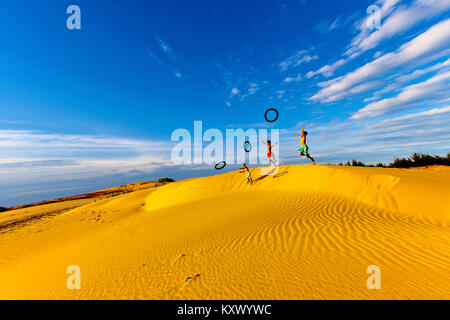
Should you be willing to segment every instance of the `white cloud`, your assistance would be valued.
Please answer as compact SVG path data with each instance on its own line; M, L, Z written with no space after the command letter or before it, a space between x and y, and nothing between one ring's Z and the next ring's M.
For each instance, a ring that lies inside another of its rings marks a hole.
M171 47L164 41L157 36L156 35L156 39L161 49L165 54L169 55L169 56L174 62L176 59L176 57Z
M304 160L299 160L292 151L298 145L298 140L291 135L299 127L304 127L309 131L308 139L311 155L320 163L333 163L355 159L364 161L368 163L385 162L391 162L396 157L407 157L416 152L446 155L450 150L450 133L448 129L450 125L450 106L436 108L391 119L384 120L370 119L363 121L341 120L316 125L309 123L300 123L294 128L280 130L282 144L280 148L281 153L280 158L284 162L303 163ZM330 132L333 132L333 139L330 139Z
M304 63L307 63L311 61L319 59L318 58L318 56L309 54L309 50L299 50L292 55L281 62L279 64L280 69L281 67L281 71L285 71L290 68L297 67Z
M377 51L374 55L373 57L376 58L380 57L383 53L381 51Z
M425 100L432 102L446 97L448 94L450 86L450 71L441 73L423 82L409 86L403 89L401 93L394 97L371 103L365 107L361 109L350 118L354 119L362 119L382 115L397 110L415 106L419 103Z
M381 28L373 32L366 27L367 16L360 20L357 24L359 31L352 41L344 55L345 57L340 59L332 64L326 65L315 71L310 71L307 75L308 78L321 74L326 77L332 76L336 70L369 49L373 49L385 40L401 34L423 21L439 15L447 11L450 7L450 1L446 0L417 0L410 6L402 6L398 7L397 4L402 0L379 0L374 4L382 6L380 11L382 19ZM374 57L377 58L381 53L377 52Z
M367 20L370 17L366 15L356 23L356 27L358 34L353 38L351 43L348 47L348 49L345 55L350 56L349 60L359 55L359 53L355 53L356 49L361 43L365 39L373 33L380 30L374 30L376 31L370 30L367 26ZM380 14L383 22L386 20L397 7L397 4L403 0L377 0L374 4L378 6L381 6L380 10Z
M309 71L306 75L307 78L310 78L316 75L322 74L323 75L327 77L332 76L334 73L336 69L337 69L346 63L346 61L345 59L341 59L330 65L326 65L322 67L316 71Z
M348 90L340 92L334 95L330 96L323 100L323 102L330 103L328 102L333 102L341 100L349 96L351 96L365 92L372 89L378 88L384 84L384 82L382 81L370 81L359 85L357 85L353 87Z
M342 24L341 18L340 16L335 19L331 21L329 20L324 20L322 21L317 25L313 28L318 32L323 33L328 33L333 31L339 28Z
M393 124L398 125L398 123L403 122L406 120L412 120L431 116L438 115L446 113L450 113L450 106L445 106L447 107L436 108L429 110L398 117L381 121L375 125L368 127L368 129L378 128L381 127L392 126ZM411 123L413 122L408 122Z
M448 59L442 63L438 63L429 67L423 69L415 70L414 72L400 76L395 79L395 82L407 83L408 82L419 77L434 71L450 67L450 59Z
M417 0L409 7L404 6L397 9L388 17L384 19L379 30L376 30L366 37L357 37L349 49L346 54L350 56L356 53L359 54L373 48L377 47L381 42L394 36L397 36L410 29L422 21L433 17L447 11L450 7L450 1L446 0ZM381 14L384 18L398 1L391 0L384 3L381 9Z
M73 159L79 159L96 157L101 158L107 154L111 157L119 157L125 155L161 154L168 151L170 146L163 142L112 137L86 135L52 134L26 130L0 130L0 147L7 156L3 156L0 163L11 162L17 160L23 161L52 159L56 158Z
M426 31L407 43L400 47L397 51L388 53L365 65L352 72L331 81L330 84L311 97L310 99L314 101L324 101L330 97L361 83L379 76L398 67L406 66L410 67L414 67L418 64L427 62L428 60L443 56L449 53L448 43L450 42L450 18L433 26Z
M286 77L283 81L283 82L288 83L294 82L298 82L302 80L302 78L301 74L299 74L295 77Z
M239 92L238 88L234 87L234 89L233 87L230 94L230 98L234 98L233 97L239 94Z
M150 57L156 62L160 65L163 65L163 63L151 50L147 48L147 52Z
M248 93L249 95L253 95L261 89L259 88L257 83L250 83L249 86Z
M174 64L177 60L174 52L170 46L165 42L157 36L155 36L156 41L159 47L163 53L158 56L151 50L148 48L146 48L147 53L155 62L171 72L176 78L180 79L184 78L182 74L179 70Z
M397 77L392 80L391 83L382 89L374 93L374 97L365 99L364 102L367 102L379 99L381 95L391 92L400 88L406 83L407 83L422 76L426 75L435 71L442 70L447 70L450 66L450 58L444 62L438 63L426 68L415 70L414 72L405 74Z
M172 146L170 142L120 138L114 137L86 135L52 134L26 130L0 130L0 148L3 153L0 163L0 183L18 186L22 189L33 184L38 188L43 186L36 185L36 181L42 182L39 184L52 184L56 187L69 180L93 179L97 181L103 177L115 175L135 175L153 172L159 168L174 167L170 159L170 151Z

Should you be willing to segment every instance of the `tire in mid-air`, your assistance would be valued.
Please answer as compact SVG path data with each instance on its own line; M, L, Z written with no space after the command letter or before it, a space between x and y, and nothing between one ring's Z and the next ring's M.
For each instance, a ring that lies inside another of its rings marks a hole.
M245 152L249 153L250 151L251 153L252 147L252 146L250 142L250 140L249 142L248 140L244 142L244 148ZM247 146L248 144L248 148Z
M277 121L278 117L279 117L279 113L277 109L273 108L268 108L270 109L266 110L265 115L265 120L270 123ZM276 117L273 119L268 119L268 113L272 111L274 111L276 113Z
M221 170L221 169L225 168L226 164L226 163L227 162L223 161L221 162L220 162L215 165L215 169L217 170Z

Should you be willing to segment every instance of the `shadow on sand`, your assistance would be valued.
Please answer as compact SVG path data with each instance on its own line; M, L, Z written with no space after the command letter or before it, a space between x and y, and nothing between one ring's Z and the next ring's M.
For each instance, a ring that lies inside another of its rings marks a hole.
M266 174L265 174L254 180L252 181L255 183L264 179L269 176L272 176L272 178L277 178L283 176L288 173L287 167L283 172L274 175L274 174L278 169L278 167L274 167L271 171Z

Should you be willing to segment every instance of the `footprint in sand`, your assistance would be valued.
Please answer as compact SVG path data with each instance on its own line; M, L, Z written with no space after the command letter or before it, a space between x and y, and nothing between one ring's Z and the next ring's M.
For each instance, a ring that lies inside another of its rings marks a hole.
M192 277L192 276L187 277L185 281L186 281L186 282L190 280L194 280L199 277L200 277L200 274L196 274L196 275Z
M185 254L181 254L181 255L176 258L175 258L171 264L172 266L179 262L184 258L188 256Z

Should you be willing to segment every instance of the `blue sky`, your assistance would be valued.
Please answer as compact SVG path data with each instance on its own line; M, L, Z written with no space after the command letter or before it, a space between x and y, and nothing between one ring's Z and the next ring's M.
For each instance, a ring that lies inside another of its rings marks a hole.
M285 163L308 163L296 154L298 139L291 134L303 126L309 131L310 151L319 163L333 163L354 159L370 162L388 161L417 152L444 154L450 152L450 0L429 0L327 1L323 0L223 1L55 1L0 0L0 11L0 205L7 206L94 190L125 183L171 176L177 179L217 173L208 166L175 166L170 162L171 134L177 128L193 129L193 120L202 120L204 128L276 128L281 130L281 160ZM68 30L66 8L74 3L81 8L81 30ZM380 7L382 20L380 30L366 28L367 9L372 3ZM275 106L280 112L280 119L270 127L264 121L264 110Z

